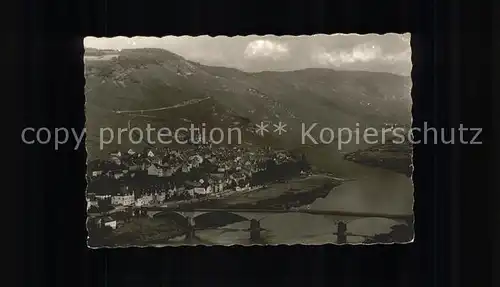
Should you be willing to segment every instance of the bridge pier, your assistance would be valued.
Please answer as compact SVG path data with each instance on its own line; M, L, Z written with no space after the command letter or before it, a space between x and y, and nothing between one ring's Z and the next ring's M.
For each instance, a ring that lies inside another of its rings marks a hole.
M257 241L257 242L262 240L261 233L261 228L259 220L253 219L250 221L250 240L253 241Z
M187 225L183 220L183 225L186 229L184 233L186 240L196 239L195 230L195 222L194 218L206 213L220 212L231 213L242 217L250 221L250 228L244 230L250 232L250 240L254 242L258 242L262 243L263 239L261 233L260 220L265 219L269 214L288 213L291 211L284 210L262 209L202 209L183 209L179 207L174 208L165 206L156 207L137 207L134 211L134 216L141 216L141 209L145 212L150 211L174 213L181 215L187 220ZM364 218L385 218L405 222L412 230L414 217L408 214L390 214L364 213L340 211L330 211L303 209L296 212L314 215L342 217L352 217L357 219ZM331 234L336 236L336 244L347 244L347 225L345 221L338 222L335 218L338 231ZM356 236L367 237L362 235L356 235L349 233L352 236Z
M411 217L407 217L405 220L406 225L413 230L414 226L414 218L412 215Z
M195 224L193 216L185 215L184 216L186 217L188 225L187 228L187 230L185 234L185 241L191 241L195 239Z
M193 227L189 227L185 235L185 241L192 241L195 237L195 228Z
M341 221L337 225L337 234L336 232L337 240L337 244L346 244L347 242L347 236L346 232L347 232L347 224Z
M134 207L131 212L134 217L148 217L148 214L147 209L140 207Z

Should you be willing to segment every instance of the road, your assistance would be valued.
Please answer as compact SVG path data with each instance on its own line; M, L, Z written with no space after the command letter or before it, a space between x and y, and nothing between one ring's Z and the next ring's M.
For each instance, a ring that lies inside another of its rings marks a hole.
M405 220L412 217L412 214L398 214L376 213L360 212L338 211L319 210L303 209L305 208L297 209L291 209L287 210L281 209L252 209L230 208L213 209L207 208L179 208L157 207L145 207L143 208L149 211L161 211L184 212L217 212L240 213L270 213L268 214L279 213L283 214L290 213L296 213L316 215L324 215L339 216L367 218L384 218L398 220Z
M382 184L370 181L364 184L365 179L354 181L346 181L332 189L326 197L316 199L313 203L290 210L267 207L255 208L220 207L194 208L190 206L173 206L168 208L156 207L146 207L148 214L165 211L178 212L185 216L199 217L202 227L205 221L215 220L223 222L229 217L227 225L214 228L204 227L196 231L196 236L203 240L204 244L212 245L253 244L249 239L248 229L251 224L251 219L257 220L263 230L260 234L267 244L324 244L337 242L338 222L344 222L347 226L347 243L363 243L366 239L379 234L389 234L395 226L412 225L413 191L411 181L403 175L395 174L393 178L383 179ZM143 245L152 244L152 241L145 241L144 236L161 234L162 238L169 238L169 231L161 231L159 225L164 224L162 220L156 220L142 219L140 230L141 237L136 244ZM256 193L251 193L251 199L256 201L289 192L288 183L280 187L275 185ZM178 238L164 239L157 241L170 245L185 245L184 236ZM231 219L235 214L248 219L230 223ZM311 182L312 186L304 185L304 190L315 186ZM247 201L247 197L238 196Z
M150 109L136 110L131 110L113 111L118 114L127 113L140 113L147 112L160 111L178 108L199 103L204 101L210 99L210 97L207 97L199 99L194 99L183 102L182 103L170 106L163 107Z

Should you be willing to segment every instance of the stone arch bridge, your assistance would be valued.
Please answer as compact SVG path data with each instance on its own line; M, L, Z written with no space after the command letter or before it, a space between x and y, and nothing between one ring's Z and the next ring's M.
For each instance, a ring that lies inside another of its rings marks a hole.
M260 240L260 231L265 230L260 227L260 220L273 214L297 213L321 216L332 219L337 225L337 243L347 243L347 236L360 236L355 234L349 233L348 227L348 223L358 219L369 218L379 218L390 219L413 228L413 214L395 214L373 213L367 213L340 211L331 211L304 209L292 210L260 209L233 209L229 208L219 209L189 209L177 208L155 207L140 207L141 212L146 212L148 216L154 218L164 216L174 216L179 220L184 221L189 230L186 234L186 239L194 237L197 229L198 219L203 219L204 215L223 215L229 217L238 217L240 222L246 220L250 221L250 227L248 230L250 233L250 239L256 240Z

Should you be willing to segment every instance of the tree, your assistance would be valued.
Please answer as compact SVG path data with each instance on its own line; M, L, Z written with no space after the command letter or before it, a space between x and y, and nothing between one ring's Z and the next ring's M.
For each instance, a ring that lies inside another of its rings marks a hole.
M365 240L365 243L388 243L407 242L411 241L413 236L413 228L405 224L398 225L393 226L391 232L383 234L377 234L372 238Z
M303 152L299 161L299 164L300 170L306 172L306 171L310 171L311 167L310 164L307 159L304 153Z
M98 207L100 212L103 213L107 212L113 209L113 208L108 201L104 200L99 200L98 203Z

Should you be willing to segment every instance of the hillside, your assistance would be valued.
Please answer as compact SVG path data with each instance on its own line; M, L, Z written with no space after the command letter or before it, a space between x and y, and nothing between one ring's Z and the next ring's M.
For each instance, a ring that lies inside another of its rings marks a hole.
M384 144L375 145L367 149L359 150L345 155L345 159L358 163L374 167L383 168L407 175L409 178L412 174L412 154L413 156L412 145L409 143L400 144L386 143Z
M274 72L246 73L232 68L211 67L192 62L168 51L157 49L147 49L108 51L88 49L85 58L87 137L87 148L90 158L95 158L117 149L125 150L133 146L124 140L120 146L113 144L107 145L104 150L99 150L99 131L101 127L126 128L130 119L131 126L142 127L148 122L157 127L165 126L173 129L177 127L188 127L190 123L200 124L205 123L207 128L239 126L245 131L243 138L247 144L261 144L292 148L299 148L301 123L309 124L316 123L323 127L337 128L344 127L354 128L356 124L379 127L386 123L410 124L411 120L410 78L384 73L333 71L329 69L311 69L289 72ZM253 130L255 124L267 120L274 123L281 121L287 124L287 133L280 137L269 134L263 138L255 134ZM157 109L150 111L140 112L140 110Z

